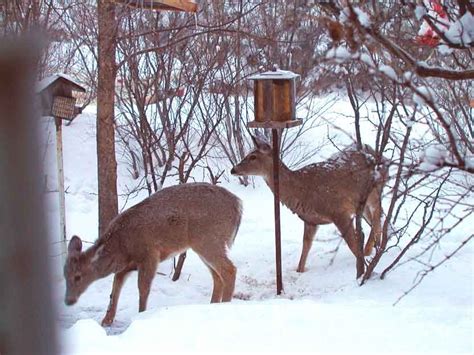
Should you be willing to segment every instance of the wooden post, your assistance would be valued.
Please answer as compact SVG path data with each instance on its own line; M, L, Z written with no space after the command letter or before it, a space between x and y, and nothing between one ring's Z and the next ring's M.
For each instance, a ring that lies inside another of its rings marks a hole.
M66 227L65 204L65 195L64 176L62 138L62 122L61 118L55 117L56 135L56 145L57 165L58 185L59 199L60 219L59 224L60 228L59 232L60 232L59 238L63 259L66 257L67 251Z
M280 161L278 129L272 128L273 152L273 172L274 194L274 205L275 227L275 245L276 267L276 275L277 295L280 295L283 289L282 276L281 249L281 233L280 210L280 202L279 179L279 167Z
M39 118L32 106L35 99L34 92L36 73L34 69L38 60L40 52L36 41L21 40L17 38L13 41L0 40L0 114L0 279L0 354L26 354L53 355L57 353L54 314L53 310L50 268L42 190L40 184L41 177L38 131Z

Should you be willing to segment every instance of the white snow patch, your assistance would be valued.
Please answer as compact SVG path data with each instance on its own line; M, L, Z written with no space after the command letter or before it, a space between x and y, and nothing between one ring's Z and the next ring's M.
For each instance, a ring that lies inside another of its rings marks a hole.
M341 63L347 60L352 58L352 55L347 48L343 46L339 46L339 47L329 49L327 53L326 54L326 58L329 59L335 59L337 63Z
M462 17L455 22L451 24L449 28L445 33L445 35L450 42L464 45L468 45L474 41L474 16L468 10Z
M427 12L425 7L421 5L417 5L415 11L416 18L419 20L423 19L422 18Z
M437 48L438 52L442 55L451 55L453 53L454 49L445 44L440 44Z
M439 144L435 144L428 147L425 151L422 156L422 162L419 166L420 170L427 171L432 171L440 168L448 156L448 150L443 145Z
M427 102L424 100L428 100L432 101L434 96L433 90L432 89L425 86L420 86L416 88L416 91L413 96L413 99L416 104L420 106L424 106Z
M454 353L467 350L462 341L470 336L470 314L462 314L462 310L451 309L460 320L455 326L455 333L449 329L455 325L444 321L445 310L433 308L406 308L402 311L393 307L380 307L369 302L360 301L356 304L322 304L311 301L274 300L266 302L253 302L213 305L194 305L164 308L140 315L122 335L108 337L100 325L90 320L80 321L64 334L69 345L65 354L124 354L193 352L214 353L240 352L267 353L351 353L429 353L433 351L444 353Z
M367 28L370 27L371 23L371 21L369 15L358 7L354 7L354 11L357 15L359 21L362 26Z
M406 82L410 82L414 76L413 72L409 71L408 71L403 74L403 78L405 81Z
M374 63L372 58L366 53L362 53L360 56L360 60L366 64L370 66L373 66Z
M391 79L395 81L398 80L398 77L394 69L390 66L381 64L380 66L379 64L379 71L383 73Z

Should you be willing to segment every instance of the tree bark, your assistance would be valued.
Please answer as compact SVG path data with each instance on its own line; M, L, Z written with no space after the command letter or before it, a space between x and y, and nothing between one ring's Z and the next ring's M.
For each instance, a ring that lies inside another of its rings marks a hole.
M117 178L117 166L115 154L114 102L115 96L116 60L115 58L117 37L117 28L115 12L115 5L108 0L98 0L98 28L99 32L98 41L98 82L97 105L97 154L98 176L99 232L99 237L104 232L109 223L118 214L117 186L116 184Z

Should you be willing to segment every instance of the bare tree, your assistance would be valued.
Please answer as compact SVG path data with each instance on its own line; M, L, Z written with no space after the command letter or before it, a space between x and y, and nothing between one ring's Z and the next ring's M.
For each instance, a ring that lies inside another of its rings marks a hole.
M376 104L376 118L371 121L377 129L375 144L379 152L390 156L392 163L392 180L382 241L375 255L369 262L362 283L369 279L381 259L398 247L400 251L381 274L382 279L390 271L407 261L415 261L424 266L415 284L420 283L424 276L449 259L472 239L473 235L466 236L453 251L438 259L432 259L432 254L441 241L447 239L456 227L463 223L474 207L469 200L473 188L464 182L474 171L472 167L473 148L472 143L472 108L467 107L471 90L473 40L464 35L471 30L465 19L473 14L473 5L465 1L446 1L444 5L431 1L418 4L403 2L368 2L359 6L337 2L321 7L328 15L325 21L334 46L326 55L329 62L352 67L346 78L349 99L354 109L357 141L365 140L360 134L360 103L367 99ZM361 70L372 81L369 95L350 78Z

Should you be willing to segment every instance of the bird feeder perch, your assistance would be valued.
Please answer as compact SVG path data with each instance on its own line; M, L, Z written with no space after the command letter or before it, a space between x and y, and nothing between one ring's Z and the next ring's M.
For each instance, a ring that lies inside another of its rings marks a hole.
M60 241L63 242L63 253L65 256L66 250L66 228L65 205L64 171L63 164L62 133L62 120L71 121L81 112L80 108L76 107L76 99L73 95L74 92L86 93L86 89L81 85L65 74L57 74L46 78L39 82L36 91L40 98L42 116L52 116L55 118L56 134L56 145L58 177L59 204L60 216Z
M248 78L254 81L254 106L255 120L247 124L251 128L272 128L273 154L274 210L275 222L275 246L276 268L276 282L277 294L280 295L283 289L281 255L281 234L280 211L279 175L280 155L279 130L297 126L301 124L301 120L296 119L296 99L295 80L299 75L289 71L275 70L254 75Z
M111 0L116 3L125 5L134 8L140 8L159 11L165 10L169 11L197 12L197 5L194 1L188 0L162 0L158 1L154 0Z

